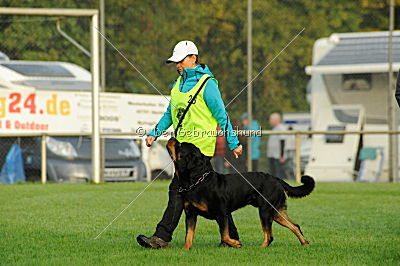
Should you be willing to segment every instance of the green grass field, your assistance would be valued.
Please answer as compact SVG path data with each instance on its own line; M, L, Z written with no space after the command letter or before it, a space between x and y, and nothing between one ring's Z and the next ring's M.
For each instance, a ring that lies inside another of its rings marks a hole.
M38 184L0 185L0 264L164 264L344 264L400 264L400 184L330 184L318 183L314 192L305 199L289 199L288 215L300 225L311 246L303 247L289 230L274 223L273 228L275 240L269 248L259 248L263 238L257 210L250 206L233 213L244 247L240 249L226 248L218 248L219 240L218 228L215 222L199 217L193 249L185 252L182 248L184 241L184 221L183 216L169 248L164 250L149 250L139 247L135 240L137 234L151 234L160 218L166 205L168 182L156 182L137 199L123 215L111 225L107 231L96 240L95 236L134 199L147 184L143 183L111 183L98 185L86 184Z

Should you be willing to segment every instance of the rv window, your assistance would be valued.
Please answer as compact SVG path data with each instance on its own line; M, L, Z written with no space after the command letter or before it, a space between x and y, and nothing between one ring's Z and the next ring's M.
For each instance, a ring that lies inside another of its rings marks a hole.
M326 143L343 143L344 135L341 135L333 134L331 135L325 135L325 139ZM335 126L329 125L327 131L345 131L346 127L344 126Z
M371 74L369 73L363 73L361 74L343 74L342 77L342 86L343 90L348 91L359 91L370 90L371 88Z
M91 90L92 87L91 82L86 81L68 80L51 79L49 80L32 80L28 79L28 80L21 82L15 82L13 83L20 84L21 84L39 89L43 89L70 90L81 91L86 90Z
M53 64L14 64L2 63L1 65L19 73L20 74L27 76L38 77L75 77L72 73L62 66L61 65Z
M334 109L333 111L335 116L337 120L343 123L348 123L357 124L359 120L360 112L360 110L358 109Z

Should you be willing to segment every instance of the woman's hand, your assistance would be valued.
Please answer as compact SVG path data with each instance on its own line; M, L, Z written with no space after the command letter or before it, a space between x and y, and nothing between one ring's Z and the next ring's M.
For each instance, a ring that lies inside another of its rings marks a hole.
M155 137L153 136L147 136L146 141L145 139L146 143L146 146L149 147L151 146L155 139Z
M233 151L235 158L238 158L240 154L241 155L243 151L242 145L241 145L239 146L233 150Z

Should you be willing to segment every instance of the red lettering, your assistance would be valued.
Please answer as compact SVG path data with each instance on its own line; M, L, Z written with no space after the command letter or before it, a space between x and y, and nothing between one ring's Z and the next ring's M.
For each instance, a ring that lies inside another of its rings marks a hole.
M27 98L24 103L24 108L30 109L30 113L33 114L37 113L36 112L35 98L36 94L35 93L31 93L33 94L30 94Z
M33 122L23 122L16 120L18 121L14 121L14 125L15 129L22 130L40 131L48 131L49 125L47 124L41 124Z
M11 102L9 106L9 112L12 113L20 113L21 109L20 107L16 107L19 103L21 99L21 94L19 93L11 93L10 96Z

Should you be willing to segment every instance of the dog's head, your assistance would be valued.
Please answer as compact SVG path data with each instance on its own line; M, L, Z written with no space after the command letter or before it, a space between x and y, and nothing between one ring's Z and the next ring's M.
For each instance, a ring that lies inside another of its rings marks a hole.
M174 138L170 138L166 146L169 153L175 165L175 171L178 177L193 176L197 176L202 174L209 169L208 168L207 159L205 155L201 153L200 149L193 144L185 142L180 143L179 141Z

